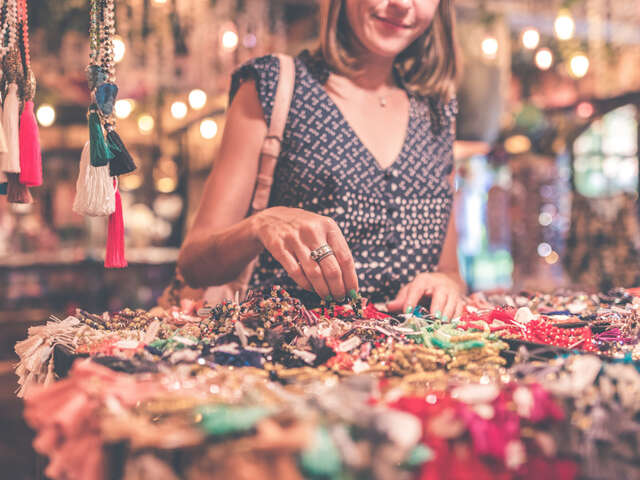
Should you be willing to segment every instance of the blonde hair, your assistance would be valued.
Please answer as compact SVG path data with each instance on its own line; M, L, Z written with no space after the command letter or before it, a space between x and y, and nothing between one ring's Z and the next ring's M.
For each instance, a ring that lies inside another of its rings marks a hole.
M455 16L453 0L440 0L438 7L431 24L423 34L396 57L395 66L406 88L413 92L426 96L437 95L446 101L453 97L460 72L458 47L455 38ZM348 20L344 0L324 0L321 6L320 46L315 55L321 55L330 67L338 73L349 76L358 72L358 58L354 53L352 43L355 38Z

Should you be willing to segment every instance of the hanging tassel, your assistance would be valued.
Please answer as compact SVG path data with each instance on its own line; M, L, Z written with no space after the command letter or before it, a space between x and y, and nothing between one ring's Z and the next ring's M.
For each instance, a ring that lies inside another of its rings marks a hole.
M33 203L33 199L29 191L28 187L20 183L18 173L7 173L6 175L8 180L7 191L8 202L12 203L29 204Z
M31 187L40 186L43 180L42 169L41 149L38 128L34 112L34 105L32 100L26 101L20 118L19 135L20 167L20 182L24 185Z
M1 119L2 116L0 112L0 155L4 155L4 154L8 153L8 147L6 138L2 124ZM2 103L0 97L0 108Z
M7 173L20 173L19 125L19 102L17 94L18 87L15 83L11 83L8 87L7 95L4 101L3 116L3 123L7 149L7 153L1 154L0 157L1 162L0 169Z
M110 172L110 176L117 176L133 172L136 168L135 162L123 143L121 138L115 130L107 128L107 139L109 148L114 155L109 164Z
M113 155L104 139L103 131L97 111L97 106L93 103L89 110L89 124L90 140L91 166L98 167L106 166L113 156Z
M109 218L106 251L104 264L105 268L123 268L127 266L127 262L125 258L124 223L123 217L121 197L114 177L115 203L115 212Z
M90 142L87 141L82 151L78 178L76 184L76 194L73 205L73 211L81 215L98 216L105 216L113 214L116 208L115 201L115 192L109 172L109 166L96 167L92 166L90 160L91 157L90 152L91 149Z
M8 180L4 172L4 165L7 159L8 148L5 134L1 122L0 125L0 195L6 195L7 193ZM2 99L0 96L0 122L2 118ZM2 74L0 72L0 79L2 78Z

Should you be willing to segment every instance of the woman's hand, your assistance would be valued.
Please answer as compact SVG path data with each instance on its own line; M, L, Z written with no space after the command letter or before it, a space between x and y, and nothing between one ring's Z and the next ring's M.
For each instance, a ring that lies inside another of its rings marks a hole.
M462 312L464 305L465 286L458 274L440 273L423 273L416 276L413 281L401 288L396 298L387 304L387 308L393 312L401 311L406 312L408 308L417 306L425 297L431 296L430 314L440 316L445 321L459 316Z
M348 294L352 295L358 290L358 285L354 262L350 249L339 227L333 219L300 209L285 207L272 207L253 215L254 235L282 266L293 280L302 288L315 291L321 298L326 299L330 296L341 301ZM334 253L322 259L318 262L312 259L310 252L326 244L330 245Z

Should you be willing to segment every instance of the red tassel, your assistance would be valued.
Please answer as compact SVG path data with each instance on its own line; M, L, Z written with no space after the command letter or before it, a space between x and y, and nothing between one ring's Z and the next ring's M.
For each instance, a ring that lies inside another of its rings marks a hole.
M109 216L107 242L105 260L104 264L105 268L123 268L127 266L125 255L124 227L121 197L118 188L116 188L115 199L115 212ZM114 178L114 186L117 184Z
M42 168L41 149L38 128L34 112L34 104L31 100L25 102L20 120L19 137L20 165L20 182L24 185L31 187L39 186L43 183Z

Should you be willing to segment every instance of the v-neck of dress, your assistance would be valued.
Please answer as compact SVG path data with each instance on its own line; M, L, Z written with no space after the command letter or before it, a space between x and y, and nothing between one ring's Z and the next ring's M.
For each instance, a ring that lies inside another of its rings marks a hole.
M414 97L410 93L403 89L407 95L409 102L409 109L403 142L400 150L391 163L387 167L383 167L376 157L365 143L346 118L341 110L319 80L312 75L314 86L319 89L321 93L325 98L331 108L335 109L341 122L342 122L353 136L361 145L372 163L380 172L384 173L396 167L404 158L409 141L409 133L414 114Z

